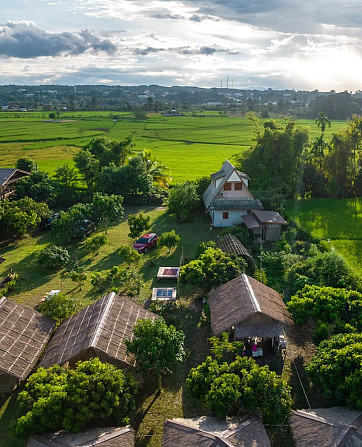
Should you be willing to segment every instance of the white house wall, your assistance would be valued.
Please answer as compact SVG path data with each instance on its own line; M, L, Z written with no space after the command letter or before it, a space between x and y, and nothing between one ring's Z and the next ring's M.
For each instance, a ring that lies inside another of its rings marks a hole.
M213 211L214 215L214 227L229 227L234 225L235 224L242 223L242 216L247 214L247 211L239 211L241 210L236 211L232 210L228 211L223 211L215 210ZM223 219L223 214L224 212L228 212L228 219Z

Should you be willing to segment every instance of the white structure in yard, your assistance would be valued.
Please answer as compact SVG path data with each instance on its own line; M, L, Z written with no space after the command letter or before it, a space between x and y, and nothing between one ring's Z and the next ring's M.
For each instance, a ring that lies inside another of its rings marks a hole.
M211 182L207 189L203 195L204 204L210 215L212 223L215 227L228 227L243 222L242 216L249 214L253 210L259 210L263 209L262 203L259 199L255 199L248 188L248 183L250 179L247 175L239 171L227 160L219 171L211 175Z

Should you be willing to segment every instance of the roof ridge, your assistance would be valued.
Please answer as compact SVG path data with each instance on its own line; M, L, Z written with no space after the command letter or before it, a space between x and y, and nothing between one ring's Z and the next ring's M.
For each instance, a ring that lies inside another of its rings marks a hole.
M242 276L247 287L251 301L255 311L257 312L261 312L261 309L258 301L250 284L248 276L244 273L243 272Z
M90 347L95 347L97 343L100 336L100 333L103 328L103 324L108 315L109 312L115 296L115 292L110 292L105 298L106 303L104 307L103 308L100 319L97 323L95 327L95 331L90 343Z

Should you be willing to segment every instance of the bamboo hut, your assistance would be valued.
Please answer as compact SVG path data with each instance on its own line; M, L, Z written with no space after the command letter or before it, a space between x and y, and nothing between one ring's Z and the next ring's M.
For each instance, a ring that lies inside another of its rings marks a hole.
M20 381L26 379L37 362L45 347L49 339L55 325L54 321L33 310L20 305L2 297L0 300L0 393L9 392L16 388Z
M217 336L222 332L227 332L232 333L237 340L243 340L259 339L263 343L268 342L273 349L278 338L283 332L283 326L292 323L290 316L280 295L274 290L249 276L243 274L238 277L210 292L209 299L212 332Z
M218 239L216 244L217 248L219 248L225 253L240 257L242 257L247 263L250 270L255 271L255 265L254 261L252 257L248 251L238 238L234 234L228 233Z
M33 435L27 442L26 447L91 447L95 446L106 447L131 447L135 445L135 441L134 430L128 426L127 427L117 428L109 427L89 429L76 434L63 431L51 434L39 435Z
M295 447L362 447L362 414L356 417L354 412L338 407L336 412L331 409L323 409L325 413L329 413L323 417L318 415L319 410L299 411L292 411L289 420L291 426ZM346 415L349 411L352 417L348 420L350 418L340 417Z
M76 314L63 321L55 333L47 349L40 365L46 368L56 364L63 365L67 364L72 368L79 360L84 361L97 356L101 361L110 363L127 370L134 368L134 359L126 353L125 339L133 339L133 327L139 319L154 319L158 317L130 301L111 292L93 304L83 309Z
M5 168L0 168L0 200L8 198L15 192L15 183L25 177L30 175L30 173L19 169Z
M164 425L164 429L162 447L172 447L176 446L181 447L197 446L210 447L270 447L270 441L263 425L259 420L252 418L246 420L231 428L227 426L222 427L218 427L219 423L213 418L206 418L207 420L203 419L201 425L193 420L189 420L175 421L167 420ZM208 430L200 428L205 425L208 426Z

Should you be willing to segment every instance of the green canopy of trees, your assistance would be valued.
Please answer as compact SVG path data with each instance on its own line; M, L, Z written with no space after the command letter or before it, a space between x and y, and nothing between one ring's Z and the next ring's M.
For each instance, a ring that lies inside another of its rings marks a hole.
M177 184L170 192L168 200L168 208L171 213L176 215L179 220L183 222L189 220L192 216L193 212L197 209L198 205L199 205L200 197L197 193L197 188L196 184L190 181L187 181L182 184Z
M64 429L73 432L77 432L91 422L112 421L119 426L127 425L135 410L135 395L137 391L137 384L131 375L126 374L112 365L101 362L98 358L83 362L78 362L74 370L66 369L56 365L48 369L40 368L28 379L23 392L19 393L18 400L21 416L17 421L16 428L16 433L24 437L36 433L52 432Z
M349 334L339 334L334 336L328 340L322 341L318 348L317 353L312 359L310 363L306 368L312 380L321 390L333 405L346 405L350 408L358 410L362 410L362 368L361 364L362 354L362 333L351 333Z

